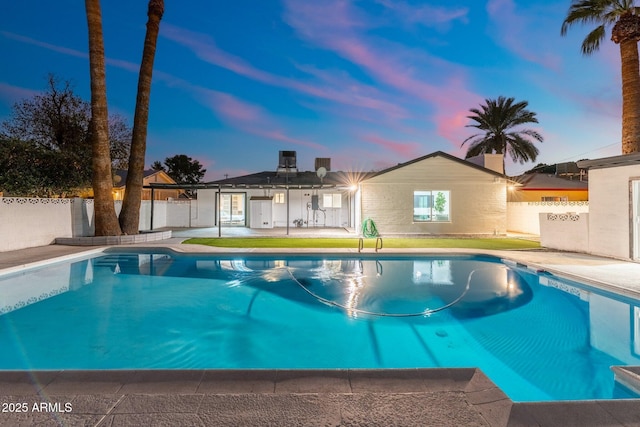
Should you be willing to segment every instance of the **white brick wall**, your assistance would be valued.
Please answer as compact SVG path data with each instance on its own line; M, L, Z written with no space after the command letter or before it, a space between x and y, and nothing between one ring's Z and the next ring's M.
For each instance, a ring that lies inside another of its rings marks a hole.
M640 177L640 166L634 165L590 170L589 175L590 218L589 239L590 253L620 258L630 258L630 194L629 179L633 177Z
M507 230L510 231L540 235L540 213L585 213L589 212L589 202L508 202L507 215Z
M92 236L94 231L94 215L93 200L73 199L15 198L0 198L0 252L53 244L56 238L64 238L88 236ZM189 204L197 201L154 201L154 230L165 227L189 227L191 209ZM139 230L150 230L151 201L142 201ZM115 201L116 213L120 212L122 201Z
M72 229L71 215L72 205L72 199L9 198L0 198L0 251L5 251L52 244L56 237L71 237Z
M539 213L539 220L541 232L541 245L544 247L568 251L581 252L589 252L589 213L572 214L566 213Z

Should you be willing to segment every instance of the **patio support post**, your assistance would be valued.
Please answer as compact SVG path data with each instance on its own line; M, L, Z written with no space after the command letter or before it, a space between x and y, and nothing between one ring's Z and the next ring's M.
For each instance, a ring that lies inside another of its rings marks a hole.
M289 235L289 231L290 203L289 191L289 187L287 184L286 191L287 206L286 221L287 222L286 229L286 233L287 237Z
M150 215L150 230L153 230L154 209L154 189L152 186L150 192L151 196L151 200Z
M347 206L348 212L348 226L351 227L352 227L352 205L351 207L352 201L352 193L350 190L347 195L348 195L348 202Z
M218 184L218 189L216 202L217 206L217 213L218 233L218 237L221 237L221 215L220 217L221 209L221 186L222 185Z

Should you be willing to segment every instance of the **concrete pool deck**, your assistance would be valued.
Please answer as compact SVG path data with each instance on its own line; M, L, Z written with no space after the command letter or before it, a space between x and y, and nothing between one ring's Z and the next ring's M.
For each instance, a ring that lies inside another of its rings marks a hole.
M3 371L0 376L0 426L31 425L79 425L108 426L131 425L269 425L386 426L390 425L479 426L640 426L640 400L514 403L481 372L475 369L439 369L399 370L266 371ZM525 265L635 296L640 296L640 264L582 254L541 251L499 251L444 249L397 250L384 249L381 254L404 253L484 253L503 257ZM92 248L55 245L0 253L0 270L78 254ZM236 252L228 249L179 244L184 239L180 237L149 244L131 246L169 247L184 252ZM343 250L309 250L308 253L358 253L355 249ZM255 250L237 252L290 253L286 250ZM12 404L25 403L26 412L16 412L18 406ZM374 252L370 249L363 252L368 255Z

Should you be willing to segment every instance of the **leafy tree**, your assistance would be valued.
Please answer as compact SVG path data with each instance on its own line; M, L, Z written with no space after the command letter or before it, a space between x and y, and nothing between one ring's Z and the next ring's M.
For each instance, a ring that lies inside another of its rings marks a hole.
M183 154L166 158L164 162L164 167L159 161L155 161L152 165L152 169L165 171L170 177L180 184L195 184L201 182L206 172L198 160L193 160L192 158Z
M496 100L486 99L485 105L481 105L481 109L469 109L473 115L467 117L476 122L466 127L474 127L482 132L466 138L461 145L470 142L465 158L473 157L485 153L509 154L514 162L535 161L539 152L531 139L543 142L543 137L537 132L530 129L522 129L518 126L530 123L538 123L535 113L527 110L528 102L524 101L515 103L515 99L501 96Z
M34 145L54 150L72 150L77 149L86 143L86 134L89 127L90 116L90 105L75 94L69 81L60 82L55 75L49 74L47 82L48 86L46 91L31 98L23 100L14 104L12 118L2 123L1 131L4 136L33 144Z
M440 214L444 212L446 204L446 199L443 192L438 192L435 199L434 205L434 209Z
M550 165L544 163L540 163L528 171L524 172L525 174L538 173L551 174L555 174L556 172L556 164Z
M89 186L92 180L90 131L91 111L90 104L75 94L70 81L63 81L51 73L47 80L47 89L42 93L15 103L11 117L0 125L0 134L3 139L4 149L13 152L12 165L22 171L31 170L34 163L41 166L37 171L38 179L34 181L26 178L26 172L22 173L24 183L37 182L41 184L32 186L26 185L11 186L11 193L17 195L33 195L44 196L58 194L73 194L73 189ZM122 116L110 116L109 120L111 157L118 167L126 166L130 141L131 130ZM58 168L45 168L44 164L50 161L58 164ZM15 150L25 150L20 156Z
M166 171L165 168L160 161L154 161L151 166L151 169L159 171L162 170L162 171Z
M164 13L164 0L150 0L148 4L148 18L142 58L139 75L132 140L126 186L126 190L119 219L123 232L127 234L137 234L138 232L146 149L149 103L154 59L158 34L161 20Z
M37 161L33 160L41 157L42 148L21 141L0 136L0 190L7 196L32 196L39 195L36 190L42 187L42 182L40 174L41 170Z
M94 194L94 214L95 236L117 236L122 234L116 213L112 194L113 188L108 129L108 116L106 90L104 47L102 28L101 9L99 0L85 0L85 4L88 27L90 79L91 83L91 109L92 115L91 126L92 156L92 183Z
M561 28L561 34L565 35L570 27L577 23L584 24L599 24L584 39L581 48L582 53L587 56L598 50L606 34L607 27L611 27L611 40L615 43L620 45L622 83L622 153L627 154L640 151L640 75L638 71L640 66L637 43L640 38L640 7L636 6L634 0L573 0Z

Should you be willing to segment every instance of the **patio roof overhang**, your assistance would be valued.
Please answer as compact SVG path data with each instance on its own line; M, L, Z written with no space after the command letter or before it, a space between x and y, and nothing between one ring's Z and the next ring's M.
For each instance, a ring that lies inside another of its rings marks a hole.
M151 189L178 189L187 190L210 189L216 190L233 189L318 189L326 188L329 189L339 189L346 190L350 189L350 185L344 184L331 183L313 184L298 184L294 183L290 184L281 183L273 184L256 184L236 183L232 184L228 183L222 184L212 183L190 184L177 184L155 183L151 183L142 187L150 190Z
M343 191L352 191L353 189L350 185L341 183L321 183L317 184L305 183L267 183L256 183L252 184L242 183L209 183L187 184L149 183L148 185L144 185L143 188L150 189L152 194L151 200L150 217L150 227L153 231L154 209L154 201L153 192L156 190L167 189L190 190L209 189L216 190L218 201L217 200L218 212L220 208L219 198L224 190L251 189L279 189L286 190L288 195L289 190L329 189L337 189ZM286 235L289 235L289 198L287 195L287 218ZM222 237L221 225L221 221L217 219L218 231L218 237Z

